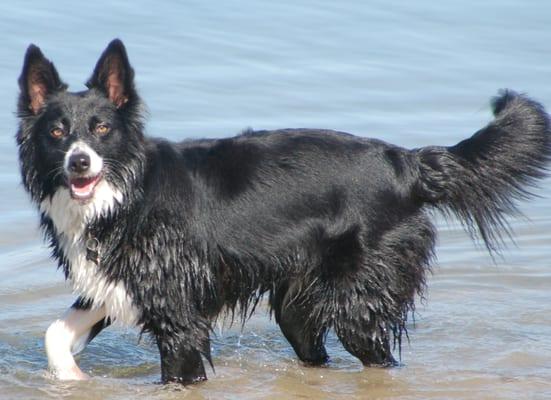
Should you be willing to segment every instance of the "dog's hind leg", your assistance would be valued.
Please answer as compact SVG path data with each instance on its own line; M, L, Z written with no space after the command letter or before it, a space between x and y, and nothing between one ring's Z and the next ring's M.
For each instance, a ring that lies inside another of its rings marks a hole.
M53 322L47 330L45 337L45 346L48 359L49 367L60 380L81 380L89 378L86 374L82 372L76 363L73 356L73 350L78 347L78 343L85 343L90 338L91 332L95 332L92 337L96 335L103 327L103 322L100 330L98 324L105 319L105 311L104 307L92 308L82 308L78 301L59 319Z
M392 323L401 317L401 311L395 299L389 292L391 285L400 285L401 281L397 277L395 272L370 263L367 242L360 225L354 224L339 231L323 232L319 236L319 264L311 269L318 274L310 273L310 285L306 286L306 296L315 311L314 318L328 321L326 326L332 326L344 347L350 353L356 357L365 365L391 366L396 364L391 352Z
M274 312L276 321L279 325L282 332L293 348L300 360L310 365L320 365L326 363L329 359L324 345L327 331L327 327L321 326L317 326L310 317L312 310L308 305L293 302L291 292L286 284L274 291L271 300L271 306Z
M390 341L391 335L384 323L379 323L371 311L351 310L347 319L338 321L335 328L338 337L346 350L361 361L364 366L372 366L389 367L399 365L392 355Z

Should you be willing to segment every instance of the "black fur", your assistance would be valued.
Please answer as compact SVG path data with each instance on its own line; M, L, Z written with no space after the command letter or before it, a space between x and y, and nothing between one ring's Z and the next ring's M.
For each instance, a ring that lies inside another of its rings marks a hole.
M524 96L505 90L493 103L496 119L469 139L451 147L430 147L408 150L379 141L328 130L298 129L247 132L233 138L174 142L144 137L141 102L134 88L132 71L121 41L114 41L106 49L88 83L88 92L68 93L53 66L34 45L29 48L20 82L18 141L23 182L37 205L65 184L62 174L56 174L65 151L76 138L86 141L107 161L103 177L123 192L125 200L109 215L94 219L86 228L103 246L98 268L112 281L122 281L140 312L139 324L156 339L160 349L163 381L175 380L186 383L207 379L200 354L211 363L209 337L213 320L226 310L245 320L265 293L278 324L302 361L320 365L329 359L323 345L327 331L333 328L346 349L366 365L393 365L392 340L401 338L407 316L414 308L415 297L423 292L435 241L435 230L426 213L433 207L456 215L473 235L479 234L490 250L496 249L501 229L507 226L505 215L515 212L515 201L529 196L525 189L542 176L551 154L549 119L542 106ZM71 269L50 219L42 213L42 224L56 257L68 276ZM89 133L88 125L92 119L107 120L114 128L109 137L99 139ZM42 84L46 98L39 109L29 108L29 82ZM59 122L70 132L62 142L53 140L44 132ZM113 87L108 77L115 77L123 87Z
M111 320L107 317L102 319L92 326L85 340L86 344L90 343L101 331L111 325ZM80 296L73 304L71 307L74 309L83 310L87 310L93 307L93 301L89 299L85 299Z

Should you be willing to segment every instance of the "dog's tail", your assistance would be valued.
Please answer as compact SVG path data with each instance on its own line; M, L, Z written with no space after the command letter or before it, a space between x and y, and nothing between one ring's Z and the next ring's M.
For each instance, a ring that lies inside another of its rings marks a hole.
M419 176L416 192L423 201L433 205L447 213L453 213L458 217L473 237L480 235L489 251L498 250L502 242L501 232L510 233L505 215L518 213L514 201L532 196L526 189L535 186L536 181L546 175L546 167L551 158L551 127L549 118L542 105L522 95L506 90L501 92L492 102L495 119L471 137L451 147L426 147L414 150L419 165Z

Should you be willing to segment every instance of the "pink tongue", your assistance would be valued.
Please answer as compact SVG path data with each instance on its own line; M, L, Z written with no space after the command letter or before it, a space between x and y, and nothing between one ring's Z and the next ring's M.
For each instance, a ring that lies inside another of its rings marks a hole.
M96 180L96 177L92 177L90 178L78 178L72 179L70 183L71 185L71 189L76 193L88 193L94 184Z

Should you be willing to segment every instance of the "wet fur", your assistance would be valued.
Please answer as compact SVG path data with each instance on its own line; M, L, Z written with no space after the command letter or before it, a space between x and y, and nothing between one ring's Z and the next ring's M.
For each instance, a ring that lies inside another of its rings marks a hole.
M417 295L422 294L434 247L435 231L426 212L434 208L456 215L473 235L479 235L490 249L496 249L508 214L515 213L515 201L529 196L525 189L542 177L551 153L549 119L541 105L511 91L502 92L493 102L495 120L470 138L452 147L431 147L409 150L379 141L328 130L294 129L271 131L249 131L232 138L174 143L144 136L141 101L133 85L133 73L121 41L113 41L102 55L84 93L68 93L52 64L33 45L28 50L20 82L18 145L24 186L41 210L41 223L54 255L70 280L81 266L68 254L67 235L44 206L66 187L63 174L56 173L70 144L81 139L105 159L104 181L121 194L109 205L71 222L79 231L71 239L80 247L89 236L101 243L101 259L90 279L122 287L136 311L134 323L154 336L160 349L163 381L195 382L206 378L201 355L211 362L209 337L214 319L224 313L238 314L244 321L260 300L266 294L275 319L302 361L318 365L328 361L324 343L327 331L333 328L346 349L366 365L393 365L392 340L400 338ZM52 120L78 121L63 143L52 141L47 132ZM107 292L83 290L74 307L82 310L101 305ZM91 118L107 119L115 129L101 141L86 130ZM88 340L120 315L116 309L95 325Z

